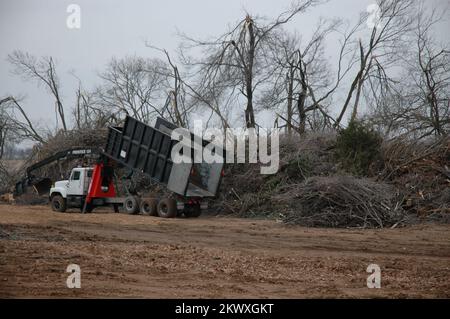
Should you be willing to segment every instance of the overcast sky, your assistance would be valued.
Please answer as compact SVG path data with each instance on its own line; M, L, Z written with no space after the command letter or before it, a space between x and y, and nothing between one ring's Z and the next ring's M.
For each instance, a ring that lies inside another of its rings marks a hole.
M78 82L71 73L72 70L82 81L84 88L89 89L99 82L98 74L112 57L122 57L128 55L137 55L147 57L156 56L155 52L145 46L144 41L150 41L153 45L167 49L174 54L178 43L177 30L197 38L205 38L221 34L227 29L227 25L242 19L246 11L256 15L273 18L289 7L291 0L229 0L225 1L211 0L137 0L133 1L103 0L27 0L0 0L0 97L10 94L15 95L27 95L23 104L33 120L41 120L54 125L54 101L46 91L34 83L26 83L19 77L11 73L12 68L6 60L7 55L17 48L37 56L53 56L57 62L57 70L62 86L62 94L66 107L71 107L74 103L74 93ZM295 18L286 28L308 36L320 17L339 17L353 21L375 0L333 0ZM81 29L70 29L66 27L67 8L72 2L81 6ZM439 37L447 39L450 28L450 20L448 16L439 33ZM443 8L449 4L449 0L426 0L427 5L432 3ZM330 51L334 51L331 44Z

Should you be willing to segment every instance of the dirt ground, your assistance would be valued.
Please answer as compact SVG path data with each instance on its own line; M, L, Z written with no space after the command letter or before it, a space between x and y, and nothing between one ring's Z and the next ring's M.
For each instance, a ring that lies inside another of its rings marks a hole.
M275 221L242 219L206 216L195 219L182 219L164 220L159 218L109 213L98 213L82 215L78 213L55 213L45 206L18 206L0 205L0 297L78 297L213 298L413 298L450 298L450 226L424 225L401 229L369 230L347 230L313 229L286 226ZM367 274L366 269L370 263L381 266L381 289L368 289L366 284ZM68 264L78 264L81 268L81 289L69 289L66 285Z

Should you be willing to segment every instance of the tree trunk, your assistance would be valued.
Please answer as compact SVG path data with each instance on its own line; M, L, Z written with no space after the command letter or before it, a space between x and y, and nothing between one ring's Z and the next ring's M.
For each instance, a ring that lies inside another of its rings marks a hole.
M302 62L301 60L299 64L300 78L301 90L297 103L298 110L300 119L300 123L299 132L301 134L305 133L306 129L306 113L305 106L308 90L308 85L307 85L305 72L302 68Z
M6 129L4 130L1 126L0 129L0 159L2 159L4 152L4 148L6 136Z
M249 48L247 57L246 78L246 88L247 106L245 111L246 127L249 128L254 128L256 123L255 122L254 110L253 103L253 65L255 56L255 38L253 26L253 22L249 17L247 20L247 26L249 34Z
M363 81L361 78L358 84L357 92L353 109L351 117L350 122L354 122L356 120L358 107L361 94L362 87Z
M371 52L372 46L369 50L367 54L364 54L364 49L362 44L360 40L359 44L360 52L360 69L352 83L345 102L343 107L335 123L335 127L338 128L344 116L352 98L354 92L357 88L357 96L353 108L351 120L355 119L352 117L356 117L360 96L361 91L365 76L369 71L370 67L366 70L367 61Z
M302 91L299 95L299 97L297 103L298 110L300 119L299 133L302 134L304 134L306 130L306 117L305 106L306 96L306 92L302 90Z
M289 137L292 133L292 129L293 105L293 90L294 76L293 69L292 67L288 74L288 87L287 108L287 130Z

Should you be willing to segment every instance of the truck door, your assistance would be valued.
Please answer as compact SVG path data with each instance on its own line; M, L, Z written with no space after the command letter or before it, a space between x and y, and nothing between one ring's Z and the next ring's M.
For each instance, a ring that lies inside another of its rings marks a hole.
M80 170L73 170L70 177L68 186L67 195L75 196L79 196L83 195L83 190L82 175Z
M84 172L83 190L83 195L87 194L89 189L90 184L92 179L93 170L91 169L86 169Z

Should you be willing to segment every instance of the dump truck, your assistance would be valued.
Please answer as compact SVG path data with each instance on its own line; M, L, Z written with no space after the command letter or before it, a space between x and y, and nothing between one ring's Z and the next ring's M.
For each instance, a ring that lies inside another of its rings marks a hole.
M207 206L205 199L215 197L218 191L223 171L223 163L204 163L184 162L180 163L172 161L172 148L180 141L172 139L172 131L178 127L162 118L158 118L154 127L148 125L134 118L127 116L123 127L109 127L107 140L96 164L92 167L74 167L68 180L58 181L51 187L49 197L52 209L58 212L63 212L70 207L79 207L83 213L90 213L97 207L112 206L115 212L122 210L130 214L141 214L166 218L171 218L183 215L187 217L198 217ZM127 196L118 196L115 184L115 170L124 167L143 174L169 190L170 196L162 198L141 196L136 194L127 194ZM203 147L208 142L200 139Z

